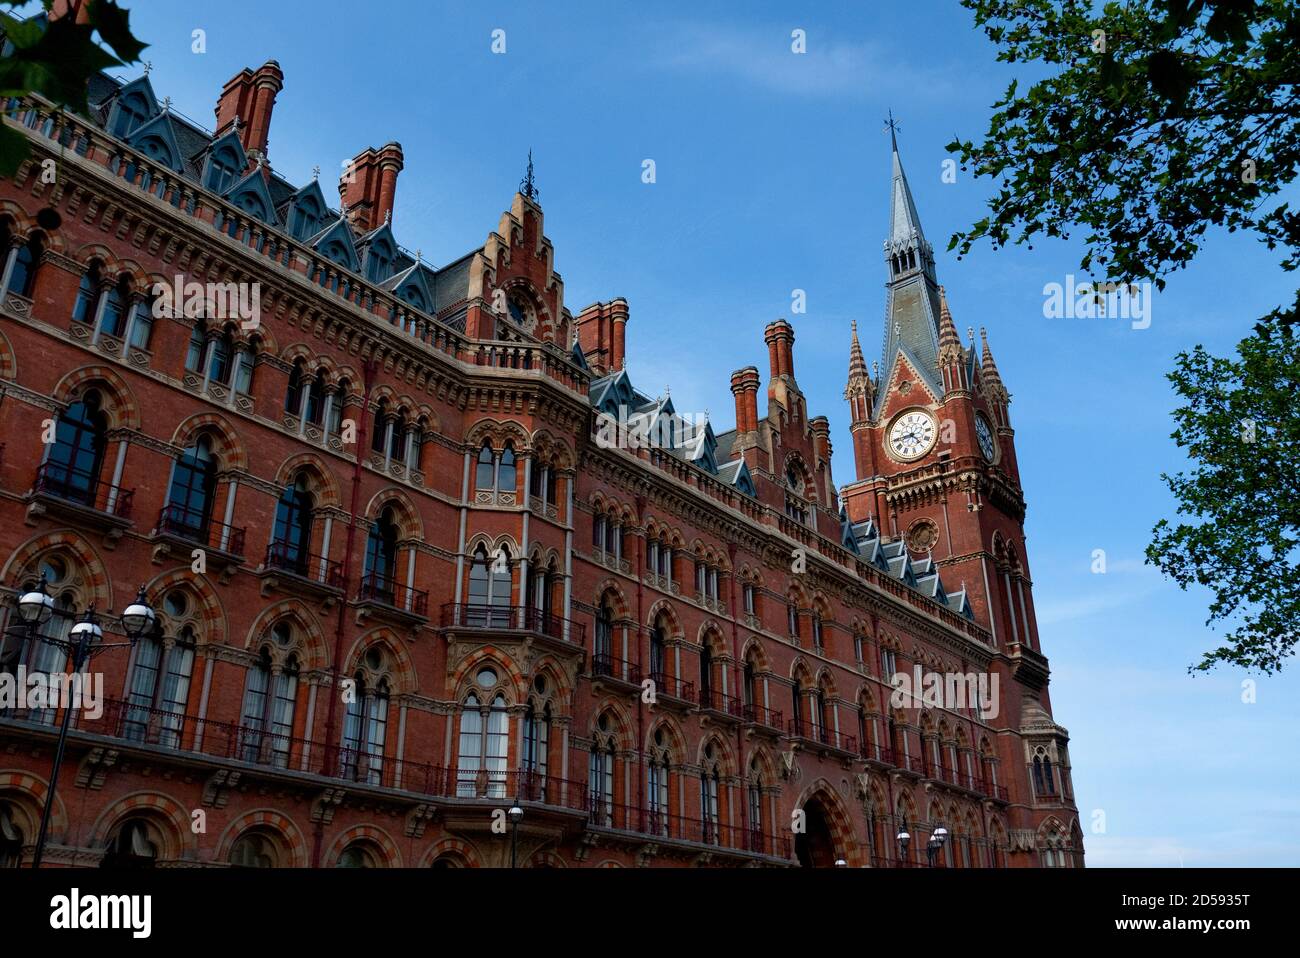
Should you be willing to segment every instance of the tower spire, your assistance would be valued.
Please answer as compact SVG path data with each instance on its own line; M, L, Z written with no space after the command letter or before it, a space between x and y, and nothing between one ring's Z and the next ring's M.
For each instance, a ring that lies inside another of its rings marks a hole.
M889 231L883 245L889 276L882 377L889 382L901 354L936 399L942 395L943 388L939 370L939 298L932 247L925 238L916 206L900 157L896 136L898 125L891 112L886 128L891 133L891 155L892 163ZM877 406L885 399L883 389L877 396Z
M1005 419L1005 407L1010 403L1010 396L1001 379L988 344L986 328L981 327L980 332L982 344L981 365L981 373L985 388L993 405L1002 407L1002 415Z
M536 202L539 194L535 185L533 157L531 147L528 154L528 161L525 175L520 184L519 192L529 199Z

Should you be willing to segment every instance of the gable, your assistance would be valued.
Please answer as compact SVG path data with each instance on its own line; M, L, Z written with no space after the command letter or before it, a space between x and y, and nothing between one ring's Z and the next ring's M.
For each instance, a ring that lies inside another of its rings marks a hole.
M228 191L227 199L240 209L247 213L272 225L279 226L279 219L275 212L273 202L260 168L256 168Z
M136 128L127 138L127 142L134 148L156 162L167 166L179 174L184 171L183 157L169 116L165 113L161 113Z

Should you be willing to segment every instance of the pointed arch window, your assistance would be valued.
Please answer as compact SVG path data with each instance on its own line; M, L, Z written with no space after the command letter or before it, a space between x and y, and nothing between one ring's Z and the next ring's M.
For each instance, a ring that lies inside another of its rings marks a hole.
M504 446L500 458L497 473L496 487L499 492L512 493L516 490L517 479L516 458L512 442L507 441Z
M700 680L700 692L701 702L709 706L712 706L712 681L713 663L712 650L706 637L700 648L699 656Z
M206 541L212 512L217 464L208 437L204 436L186 451L175 466L168 496L167 523L170 530L199 541Z
M142 637L134 650L128 708L123 727L124 737L136 741L145 741L171 748L180 748L194 660L195 640L193 630L186 625L170 644L159 633Z
M392 506L387 506L380 513L368 532L365 562L365 571L368 594L382 601L392 604L395 599L395 580L398 531Z
M476 550L470 567L469 584L469 616L473 624L490 627L508 628L510 624L509 608L512 596L512 565L509 549L503 545L495 556L489 556L485 545L480 544Z
M185 367L187 371L198 373L202 371L204 355L206 350L206 342L207 334L206 323L202 320L197 320L192 328L188 343Z
M551 724L551 709L548 703L539 711L535 705L530 702L524 715L522 767L533 779L528 788L529 795L545 802L547 786L549 748Z
M39 236L32 236L27 242L15 244L9 251L6 266L5 290L29 299L32 295L37 270L39 266L42 252L42 244Z
M292 750L292 736L299 676L299 665L296 655L290 654L279 669L273 668L269 647L264 647L257 661L248 671L241 720L241 753L244 761L287 768ZM272 629L272 640L282 648L291 642L291 633L287 623L279 623Z
M648 814L647 831L657 834L668 835L670 807L669 801L670 791L669 786L670 772L669 751L667 747L663 728L655 730L653 745L647 771L647 810Z
M153 868L159 855L158 846L145 823L138 819L129 819L121 825L101 860L100 867L120 869Z
M489 703L480 700L478 692L470 692L462 706L457 777L457 797L506 798L509 719L504 696L498 692ZM493 675L487 682L496 683Z
M99 330L104 334L115 337L121 336L125 325L127 307L130 301L130 286L127 278L123 277L105 291L100 311Z
M763 785L761 773L754 767L751 771L747 794L748 806L748 825L750 833L750 849L756 851L766 851L763 839L763 831L764 821L762 791Z
M91 325L95 319L102 282L102 264L97 260L91 262L80 280L72 318L83 325Z
M612 668L613 622L613 613L606 599L602 599L596 615L596 624L593 653L595 658L594 664L598 670L602 668L608 669ZM606 671L597 674L611 674Z
M101 397L98 391L89 389L79 401L73 403L60 415L56 425L54 443L50 446L42 477L42 487L54 495L90 506L95 505L107 439L107 417L101 409Z
M711 743L705 746L704 766L701 771L700 786L700 803L703 832L702 838L707 843L717 843L719 839L719 792L720 778L717 760L714 754L714 747Z
M304 576L310 575L309 556L312 527L313 499L306 476L300 473L292 484L284 490L277 504L272 545L273 561L280 567Z
M614 791L614 778L616 755L613 740L599 741L593 743L589 759L589 782L592 818L596 824L611 827L613 823ZM607 720L602 716L602 723Z
M368 686L364 674L356 673L353 700L348 703L344 722L341 763L343 776L349 779L375 785L383 783L384 751L388 717L389 687L386 679L381 679L373 686Z
M477 460L475 488L479 490L490 490L494 489L495 470L494 466L495 460L494 452L490 443L484 442L479 452Z
M19 868L22 864L25 839L12 806L8 803L0 802L0 868Z
M667 667L667 632L665 620L662 615L656 619L650 634L650 670L652 679L659 685L666 685Z
M751 707L757 703L756 670L753 658L747 658L744 664L742 675L742 700L744 705Z

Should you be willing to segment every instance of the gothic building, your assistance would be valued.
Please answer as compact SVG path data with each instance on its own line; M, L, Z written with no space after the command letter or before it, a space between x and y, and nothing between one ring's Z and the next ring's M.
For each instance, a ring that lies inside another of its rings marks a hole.
M234 76L221 91L211 133L156 98L149 76L91 83L89 116L72 115L34 97L6 102L3 121L28 139L32 156L0 188L0 625L0 680L63 671L69 630L94 607L105 637L89 671L103 679L103 707L74 709L44 857L49 865L380 866L633 866L1079 866L1084 858L1064 729L1053 721L1022 530L1024 511L1007 393L988 347L959 336L894 145L883 364L869 371L854 329L846 390L857 477L841 489L832 480L829 418L810 414L796 376L794 328L782 319L767 325L766 409L759 415L760 369L747 365L731 375L736 427L720 433L637 387L625 359L630 307L621 297L570 310L530 173L485 242L439 268L398 244L395 199L404 154L396 142L358 152L331 201L318 179L296 185L275 171L268 143L282 71L272 62ZM63 708L21 699L0 706L0 865L31 862ZM895 674L987 679L992 702L893 695ZM157 620L131 643L118 616L141 588ZM27 626L17 600L43 583L55 606L47 623Z

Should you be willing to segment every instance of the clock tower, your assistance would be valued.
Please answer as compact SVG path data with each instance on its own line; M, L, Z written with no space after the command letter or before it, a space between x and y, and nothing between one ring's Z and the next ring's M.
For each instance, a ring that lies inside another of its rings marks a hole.
M913 559L933 558L948 591L964 590L976 621L991 632L998 649L1039 651L1023 534L1025 510L1009 416L1010 396L1002 382L983 330L978 350L970 328L964 345L936 274L933 250L923 231L894 138L892 145L891 214L884 255L888 276L882 362L869 373L854 324L845 397L850 405L856 480L842 489L846 513L853 524L871 520L885 538L903 539Z

